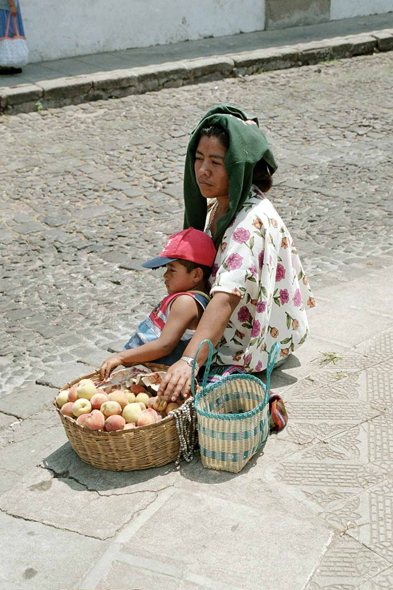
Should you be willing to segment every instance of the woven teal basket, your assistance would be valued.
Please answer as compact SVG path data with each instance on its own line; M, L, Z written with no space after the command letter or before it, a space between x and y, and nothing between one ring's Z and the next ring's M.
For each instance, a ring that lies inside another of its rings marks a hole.
M280 343L275 343L269 354L268 361L266 387L257 377L247 374L236 374L225 377L217 383L207 385L207 379L210 369L213 351L213 346L210 340L205 340L201 342L195 357L204 343L209 343L209 355L206 365L202 388L195 397L194 385L193 392L198 425L198 437L203 467L218 470L222 470L236 473L240 472L253 455L259 450L266 441L269 434L269 400L270 378L274 365L280 350ZM194 364L191 383L194 384Z

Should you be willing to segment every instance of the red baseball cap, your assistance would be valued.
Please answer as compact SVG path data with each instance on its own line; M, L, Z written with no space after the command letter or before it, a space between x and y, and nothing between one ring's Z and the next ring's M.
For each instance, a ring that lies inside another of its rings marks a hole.
M165 247L158 257L151 259L141 265L146 268L158 268L178 259L186 260L209 267L213 265L216 254L216 249L212 239L204 232L193 228L189 228L172 235L168 238Z

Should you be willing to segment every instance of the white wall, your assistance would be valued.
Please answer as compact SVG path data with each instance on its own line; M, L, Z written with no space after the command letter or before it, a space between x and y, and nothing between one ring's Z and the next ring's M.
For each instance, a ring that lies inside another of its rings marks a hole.
M95 53L196 39L208 36L221 36L264 29L264 0L21 0L21 5L30 53L30 61L36 62Z
M393 11L393 0L331 0L331 20L335 20L347 18L377 14L381 14Z
M37 62L137 47L143 47L198 39L209 36L217 37L239 33L265 30L265 0L20 0L30 52L30 61ZM331 0L331 20L376 14L381 14L393 11L393 0ZM292 0L279 0L291 6Z

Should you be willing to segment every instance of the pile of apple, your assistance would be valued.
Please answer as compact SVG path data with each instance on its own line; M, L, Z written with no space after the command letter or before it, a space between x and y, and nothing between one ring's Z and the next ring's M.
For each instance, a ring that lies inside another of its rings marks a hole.
M115 390L107 393L103 389L98 390L91 379L82 379L78 384L61 391L56 398L56 402L62 414L76 420L76 423L92 430L104 430L108 432L129 429L156 423L168 415L171 410L177 409L179 405L175 403L168 403L162 399L149 393L142 385L133 385L129 388Z

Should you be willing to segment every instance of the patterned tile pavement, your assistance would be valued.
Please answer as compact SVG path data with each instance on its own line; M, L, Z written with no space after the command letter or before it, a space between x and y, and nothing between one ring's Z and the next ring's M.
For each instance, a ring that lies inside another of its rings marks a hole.
M342 354L290 389L286 393L290 421L285 434L285 441L302 448L265 467L265 476L286 486L286 490L317 512L336 533L308 583L307 590L350 590L358 587L363 590L392 589L393 585L393 414L392 406L393 396L393 331L387 331L347 353Z

